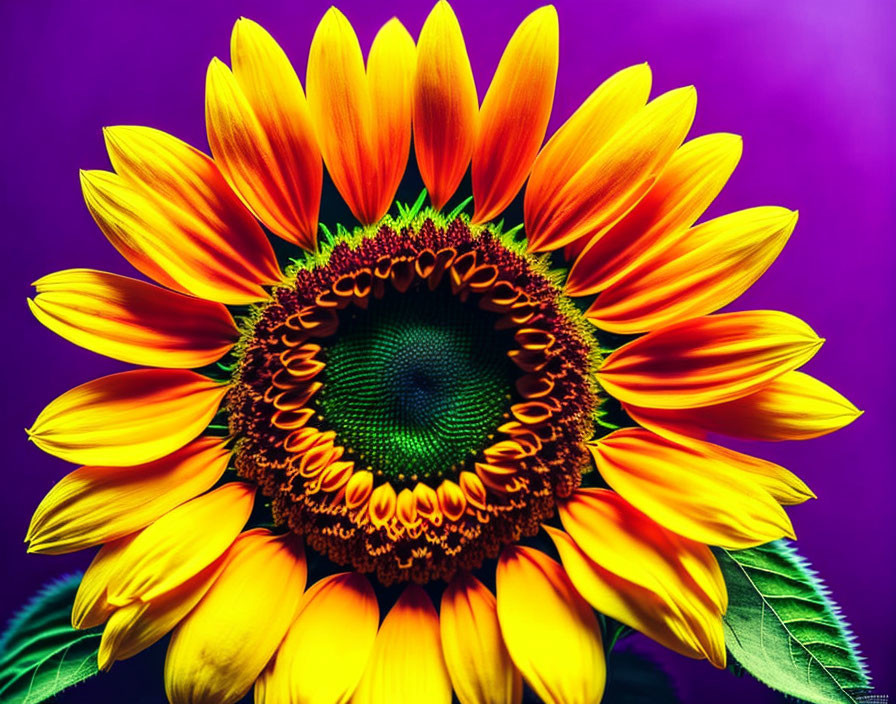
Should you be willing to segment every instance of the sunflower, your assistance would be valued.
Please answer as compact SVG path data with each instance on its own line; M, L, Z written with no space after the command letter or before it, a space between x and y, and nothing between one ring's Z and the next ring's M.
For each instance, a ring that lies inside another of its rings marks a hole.
M310 46L305 92L286 55L262 27L242 18L233 29L230 68L215 58L207 74L206 119L212 158L165 133L145 127L108 127L104 136L114 172L84 171L81 183L88 208L105 236L137 270L160 285L88 269L65 270L39 279L30 307L40 322L77 345L144 368L112 374L65 392L42 411L27 434L41 450L82 466L61 480L37 508L26 539L32 552L63 553L102 545L84 576L72 612L77 629L105 624L99 654L101 668L134 655L172 631L163 677L170 702L236 702L254 685L256 702L451 702L453 692L462 704L521 702L523 681L546 703L583 704L599 701L606 683L602 625L616 619L681 654L723 667L726 588L710 546L743 549L794 534L783 508L814 496L806 485L783 467L714 444L707 436L773 441L815 437L849 424L860 412L833 389L799 370L823 343L806 323L779 311L714 312L734 300L771 265L795 227L797 213L778 207L756 207L696 223L732 173L741 155L741 139L728 133L686 139L695 114L696 90L684 87L648 100L652 75L646 63L622 70L597 88L544 145L558 69L558 20L550 5L528 15L511 37L480 105L459 23L447 2L438 2L415 41L395 18L376 34L366 61L350 23L334 8L324 14ZM358 224L350 228L319 221L324 168ZM412 143L426 198L389 212L405 173ZM524 186L521 225L504 224Z

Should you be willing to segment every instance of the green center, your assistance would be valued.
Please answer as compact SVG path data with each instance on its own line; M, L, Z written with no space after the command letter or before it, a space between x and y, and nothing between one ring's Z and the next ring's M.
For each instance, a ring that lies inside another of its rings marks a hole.
M393 480L414 477L428 479L456 473L487 445L509 407L515 369L506 355L511 343L508 334L494 330L494 316L469 303L462 303L447 290L428 291L424 288L386 295L382 300L371 300L368 311L353 310L342 317L336 341L326 350L326 366L318 403L326 422L361 463Z

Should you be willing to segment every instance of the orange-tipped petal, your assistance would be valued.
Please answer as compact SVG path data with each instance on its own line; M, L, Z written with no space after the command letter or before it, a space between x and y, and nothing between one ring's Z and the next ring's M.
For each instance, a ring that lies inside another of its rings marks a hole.
M231 453L225 446L226 438L201 437L180 450L153 462L134 467L82 467L69 474L54 486L35 511L25 540L29 542L29 552L57 554L70 552L113 540L143 528L184 502L209 489L223 475Z
M649 331L672 323L714 312L737 298L759 278L778 256L796 225L797 213L783 208L761 207L733 213L705 222L685 232L658 253L646 255L642 263L618 282L604 291L586 312L587 319L601 329L620 334L631 334Z
M795 538L790 520L778 503L749 470L756 465L741 460L737 452L729 455L713 452L711 447L695 442L681 445L639 428L626 428L614 432L589 446L601 477L629 503L669 530L695 541L735 549L744 549L784 537Z
M576 589L592 607L602 613L635 629L675 652L696 659L705 659L706 654L700 643L700 638L674 603L669 602L662 596L633 582L627 581L601 567L587 556L565 532L549 526L543 526L555 544L565 570Z
M554 134L540 152L533 166L525 194L525 222L533 222L541 218L539 210L552 202L563 187L620 129L647 102L652 78L649 66L645 63L620 70L598 87Z
M148 369L117 373L85 383L59 396L41 411L28 433L31 440L44 451L71 462L92 465L131 466L156 460L182 447L200 434L215 414L228 387L192 371Z
M545 251L559 248L585 236L597 237L631 209L651 187L685 137L692 123L696 108L696 93L692 86L671 91L656 98L636 113L608 142L562 185L553 198L544 203L533 202L525 222L529 251Z
M438 210L451 198L464 175L470 162L478 125L478 99L472 70L460 26L450 5L444 0L440 0L432 10L421 30L417 45L417 67L415 79L413 125L416 160L423 181L429 193L433 207Z
M99 550L83 575L73 603L71 625L76 629L92 628L105 622L117 608L107 601L107 588L109 577L113 572L117 560L136 537L136 533L105 544Z
M619 348L605 359L598 374L599 381L605 390L623 403L652 408L689 408L725 402L753 393L776 378L804 364L815 354L823 342L806 323L791 315L776 311L747 311L708 316L680 322L651 332Z
M508 653L501 634L495 598L483 584L469 574L456 576L443 593L440 614L442 648L455 693L461 704L520 704L522 697L522 680Z
M561 566L542 552L524 546L510 546L501 553L497 569L497 613L506 646L515 664L534 691L547 704L592 704L601 700L606 680L606 667L599 626L593 611L575 589Z
M826 384L803 372L793 371L784 374L752 394L722 404L684 409L650 409L625 404L626 412L642 426L673 439L679 436L703 438L710 432L748 440L778 441L811 439L833 432L852 423L862 414L850 401Z
M314 584L303 597L297 617L290 627L274 658L255 684L255 700L257 704L345 704L360 680L373 649L379 623L379 609L375 593L367 579L358 573L342 573L329 576ZM351 632L351 638L344 637Z
M475 209L472 222L481 223L492 219L505 209L516 196L526 179L543 141L552 108L559 57L559 31L557 14L554 6L544 6L534 11L523 20L508 43L482 104L480 112L479 129L472 156L472 187Z
M106 128L104 132L110 159L125 188L132 189L135 197L117 205L122 225L131 224L133 238L156 240L156 247L170 248L195 280L179 281L189 292L225 303L240 303L259 299L259 285L278 283L282 278L273 250L262 229L229 186L214 162L206 155L174 137L158 130L145 127L121 126ZM160 219L167 222L168 232L152 230ZM216 297L210 297L204 292L206 288L220 289ZM142 223L145 231L134 233L133 228Z
M175 630L168 649L164 673L166 693L171 704L233 704L245 695L275 652L296 615L305 586L307 571L304 551L293 535L275 536L265 529L254 529L241 535L226 554L222 573L194 609Z
M720 192L734 170L742 154L742 139L737 135L721 133L702 136L687 142L674 153L652 187L628 214L607 231L584 238L574 245L582 243L581 252L570 270L565 289L568 295L583 296L597 293L626 275L643 257L654 251L662 249L667 241L694 223Z
M101 354L133 364L174 368L196 368L212 363L225 354L238 338L239 332L230 314L223 305L172 292L135 279L87 269L70 269L45 276L34 283L38 295L27 303L35 317L49 329L75 344Z
M170 632L195 606L221 572L224 564L223 556L199 573L171 591L148 603L137 601L117 609L110 617L104 629L98 652L98 663L101 670L108 670L115 661L127 659L141 652Z
M727 591L717 562L707 546L672 533L629 504L616 493L603 489L581 489L559 504L559 513L564 529L582 552L602 569L659 597L671 612L679 614L687 626L680 635L682 642L696 648L717 666L724 666L725 656L721 617L727 607Z
M254 503L255 487L242 482L229 482L214 490L178 506L141 531L116 562L108 581L108 602L121 607L136 600L151 601L181 584L216 560L233 542L249 518Z
M419 585L409 585L403 592L384 620L377 635L373 651L359 685L351 700L352 704L380 704L385 701L394 704L450 704L452 687L442 654L438 615L425 591Z
M206 118L211 150L224 176L244 202L275 234L308 250L316 250L318 217L322 180L322 164L302 86L288 58L274 39L256 22L243 18L235 23L231 39L232 74L220 61L214 60L209 68L206 93Z
M393 18L382 27L373 39L367 62L367 73L375 122L373 135L378 169L376 174L378 186L377 198L373 203L378 220L389 209L406 169L410 149L414 95L414 81L416 62L416 48L412 38L405 28L397 19Z
M348 20L336 8L330 8L319 23L310 48L306 83L310 113L325 164L334 183L356 218L366 225L375 222L388 210L407 161L410 137L415 50L412 39L397 20L391 21L380 30L372 45L367 71L358 40Z

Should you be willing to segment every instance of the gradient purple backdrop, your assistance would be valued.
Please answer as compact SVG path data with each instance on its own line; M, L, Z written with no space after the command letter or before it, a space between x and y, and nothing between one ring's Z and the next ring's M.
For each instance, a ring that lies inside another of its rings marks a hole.
M732 309L780 308L806 319L828 343L806 369L837 388L867 412L852 427L820 440L752 447L757 454L783 464L808 481L820 499L790 511L800 538L798 549L819 569L852 624L870 662L878 692L893 692L896 565L894 426L894 322L896 266L894 53L891 34L896 24L896 6L888 0L722 0L591 3L560 0L561 62L551 129L558 127L602 79L626 65L649 60L655 75L655 92L693 82L700 97L694 134L728 130L745 136L743 162L709 214L763 204L780 204L801 211L796 233L774 266ZM227 59L231 25L241 14L261 22L281 42L303 77L307 46L328 2L221 0L194 2L10 2L2 2L4 87L2 199L5 216L3 275L5 401L2 428L6 458L0 524L5 578L0 586L0 618L4 618L43 582L65 571L85 566L90 556L27 556L21 543L31 512L43 495L71 467L28 444L23 430L49 400L76 384L127 367L68 344L40 326L26 310L29 283L43 274L70 267L89 267L135 275L97 230L81 201L77 169L108 167L99 128L114 124L143 124L161 128L205 149L203 94L206 65L213 55ZM455 1L482 96L506 41L516 25L537 3ZM751 680L740 681L705 664L663 654L663 662L678 681L683 701L773 702L780 698ZM340 6L354 24L365 48L383 23L396 14L416 37L430 2L345 0Z

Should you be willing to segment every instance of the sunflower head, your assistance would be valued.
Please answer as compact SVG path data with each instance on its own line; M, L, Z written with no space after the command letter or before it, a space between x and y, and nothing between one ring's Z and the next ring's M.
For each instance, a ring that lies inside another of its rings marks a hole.
M597 405L595 342L581 315L566 301L545 262L526 254L520 244L492 229L428 211L411 219L387 220L332 246L319 263L298 267L290 280L256 311L244 338L236 379L228 401L231 433L238 439L234 466L271 496L274 518L305 537L310 545L336 562L375 574L384 584L411 579L418 582L451 577L460 569L475 569L507 544L534 533L554 513L556 497L569 496L589 463L584 441L590 438Z

